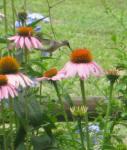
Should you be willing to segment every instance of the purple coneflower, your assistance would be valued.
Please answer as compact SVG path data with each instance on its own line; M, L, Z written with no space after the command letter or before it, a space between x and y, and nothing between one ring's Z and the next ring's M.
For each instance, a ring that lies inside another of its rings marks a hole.
M56 68L53 68L49 70L44 73L42 77L38 78L36 78L37 81L41 81L45 80L54 81L60 80L63 76L61 73L59 74Z
M19 72L19 68L20 66L15 58L14 58L10 56L7 56L0 59L0 72L5 75L6 75L7 79L8 79L8 83L16 87L19 87L20 86L24 88L28 86L30 86L34 83L33 82L30 78L23 74L24 73Z
M102 75L103 72L101 68L97 63L92 60L92 56L89 50L85 49L77 49L73 51L70 56L70 61L66 63L64 67L59 73L65 76L63 77L65 78L72 77L77 75L82 79L86 79L91 75L95 76L99 76Z
M38 48L38 49L42 47L42 45L39 40L35 37L33 35L34 31L32 27L20 27L17 29L18 33L18 34L14 36L8 38L9 40L14 41L14 42L16 46L16 48L28 48L26 49Z
M17 91L15 87L16 86L14 86L9 83L8 82L7 76L5 75L0 75L0 100L4 99L8 99L10 97L14 98L15 97L18 95Z

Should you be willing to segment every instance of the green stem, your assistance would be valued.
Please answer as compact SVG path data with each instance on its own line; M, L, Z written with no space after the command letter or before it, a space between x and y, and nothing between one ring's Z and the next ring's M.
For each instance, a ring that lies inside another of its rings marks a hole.
M87 112L85 117L86 129L86 138L87 146L87 150L91 150L90 143L89 129L88 115L88 114ZM84 80L80 79L80 85L81 89L82 99L84 106L86 106L86 100L85 89Z
M13 136L14 138L13 131L13 120L14 122L13 117L14 117L12 113L13 109L13 99L10 99L10 113L11 111L9 118L10 116L9 121L10 119L10 124L11 138L11 150L14 150L14 143L13 138L14 140Z
M41 101L42 97L41 99L42 93L42 81L40 84L40 103L41 105Z
M27 5L27 0L24 0L24 9L25 13L26 11L27 7L26 9Z
M27 92L28 88L25 92L25 107L24 105L25 109L25 124L26 138L26 150L29 150L29 141L28 134L29 130L28 132L29 125L28 120L28 112L29 114L28 109L28 101Z
M12 13L13 25L13 32L15 35L15 7L14 0L11 0Z
M109 93L109 99L107 107L106 115L105 122L104 132L103 137L104 137L103 144L103 149L105 145L106 142L107 144L107 139L110 143L110 135L108 131L109 131L108 128L108 124L110 121L111 114L112 110L111 111L112 107L112 101L113 89L114 83L110 82Z
M6 10L7 6L7 1L5 0L3 0L4 11L5 19L4 17L4 22L5 26L4 24L5 28L5 33L7 36L8 29L7 16L7 8Z
M27 71L28 67L30 58L29 50L25 48L24 51L24 58L25 70L27 73L28 69Z
M81 142L82 146L82 150L86 150L84 143L84 137L82 129L81 120L82 119L78 118L78 127L79 129Z
M72 132L71 131L71 130L68 119L64 106L64 104L62 100L61 95L59 91L59 89L56 81L53 81L53 84L57 94L57 96L59 100L59 102L62 108L64 114L64 118L66 122L68 130L68 132L69 132L71 137L74 142L75 140L75 139Z
M6 131L5 122L4 109L4 100L1 101L2 113L2 120L3 134L3 142L4 150L7 150L7 146L6 143L7 145L6 136Z

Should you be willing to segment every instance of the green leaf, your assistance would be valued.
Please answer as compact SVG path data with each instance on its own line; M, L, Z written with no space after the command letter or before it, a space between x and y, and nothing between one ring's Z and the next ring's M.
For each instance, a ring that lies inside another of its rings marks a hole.
M3 5L0 5L0 9L3 9Z
M43 136L36 136L32 137L31 141L33 145L34 149L35 150L47 150L51 148L52 146L52 141L49 136L45 135L41 135Z
M37 24L43 20L44 19L39 19L35 21L28 25L29 26L34 28Z
M53 123L45 111L45 109L42 105L41 107L39 103L36 99L32 94L31 92L31 97L29 97L29 100L27 96L25 98L23 95L19 95L19 100L15 100L14 105L14 109L20 121L24 126L25 128L26 118L25 120L26 114L26 109L27 111L27 120L30 126L37 128L41 126L42 125L48 124L46 125L50 128L54 128L55 127Z
M7 43L7 39L3 37L0 37L0 43Z

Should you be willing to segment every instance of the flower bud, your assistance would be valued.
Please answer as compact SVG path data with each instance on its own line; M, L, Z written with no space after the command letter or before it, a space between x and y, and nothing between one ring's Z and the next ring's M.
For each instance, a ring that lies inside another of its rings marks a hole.
M74 106L70 108L70 110L73 116L79 118L77 117L81 118L84 117L87 112L87 110L88 108L84 106Z
M107 78L112 84L116 82L115 81L119 78L119 70L115 69L111 70L109 70L106 72L106 76Z

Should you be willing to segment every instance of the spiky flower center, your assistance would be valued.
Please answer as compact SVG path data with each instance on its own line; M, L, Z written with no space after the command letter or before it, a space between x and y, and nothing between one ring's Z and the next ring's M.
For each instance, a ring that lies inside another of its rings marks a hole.
M18 15L19 22L20 21L24 22L27 18L27 13L25 12L19 12Z
M73 51L70 56L70 60L74 63L88 63L92 61L92 56L90 51L86 49L77 49Z
M34 32L32 27L20 27L16 30L18 30L18 34L22 36L31 36L33 33Z
M7 83L7 77L4 75L0 75L0 86L8 84Z
M0 72L3 74L14 74L18 72L19 70L20 65L19 64L16 59L10 56L7 56L0 59Z
M50 78L56 75L57 73L57 69L55 68L53 68L45 72L43 76L45 77L49 77Z

